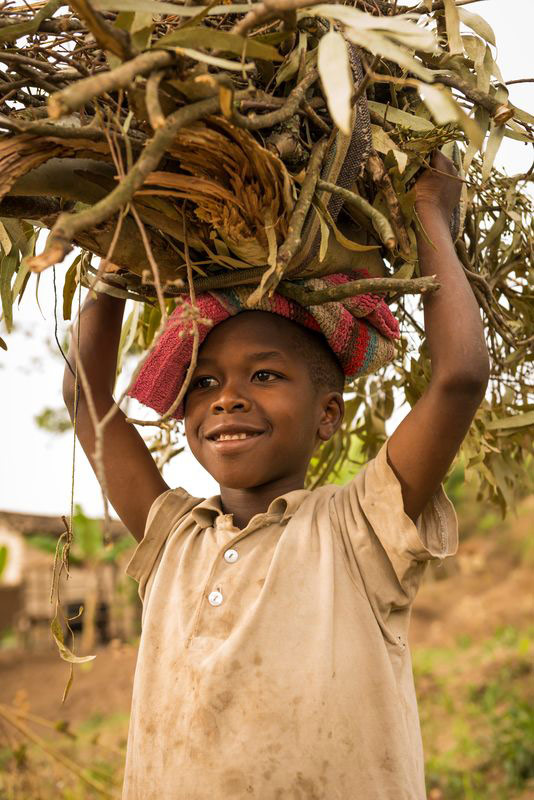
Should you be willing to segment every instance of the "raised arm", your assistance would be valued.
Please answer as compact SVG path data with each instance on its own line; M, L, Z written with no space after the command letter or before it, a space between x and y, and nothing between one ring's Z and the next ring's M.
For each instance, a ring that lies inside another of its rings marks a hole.
M128 529L138 541L142 538L149 509L156 497L169 488L161 476L142 438L134 427L126 422L124 413L118 408L105 429L103 441L103 460L109 500ZM88 295L81 309L79 355L87 376L98 417L101 419L114 404L113 393L124 305L124 301L99 293L96 297ZM84 392L80 387L76 428L78 438L94 469L95 434ZM72 420L74 414L75 399L74 392L74 377L66 367L63 385L63 395ZM75 363L75 349L71 341L69 360L71 364ZM72 335L78 337L78 319Z
M435 153L431 165L437 171L427 170L416 183L416 211L430 241L420 233L417 238L421 275L436 275L441 285L440 289L424 298L425 329L432 367L432 376L426 391L392 435L388 443L388 459L401 484L406 514L415 521L443 479L458 450L484 394L488 382L489 362L478 305L455 252L449 226L451 215L460 198L460 185L453 164L440 153Z

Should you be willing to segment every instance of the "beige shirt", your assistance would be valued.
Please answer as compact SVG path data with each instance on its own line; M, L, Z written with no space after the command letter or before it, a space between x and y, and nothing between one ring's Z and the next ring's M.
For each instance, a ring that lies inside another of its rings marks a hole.
M404 514L400 486L387 461L385 445L348 486L325 486L312 491L297 489L273 501L266 513L256 515L242 531L232 526L232 517L222 513L218 496L201 502L179 488L159 496L150 511L146 532L127 569L138 582L143 605L143 628L134 685L123 798L127 800L213 800L248 797L264 800L425 800L422 746L407 638L410 610L427 560L452 554L457 548L457 521L452 505L441 489L415 524Z

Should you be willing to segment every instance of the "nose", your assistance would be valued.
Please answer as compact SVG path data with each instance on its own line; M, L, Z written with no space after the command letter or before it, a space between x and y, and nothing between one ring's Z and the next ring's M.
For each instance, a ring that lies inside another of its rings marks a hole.
M216 414L241 412L245 413L251 410L251 403L249 399L244 396L242 392L232 388L229 384L223 387L219 396L211 405L211 413Z

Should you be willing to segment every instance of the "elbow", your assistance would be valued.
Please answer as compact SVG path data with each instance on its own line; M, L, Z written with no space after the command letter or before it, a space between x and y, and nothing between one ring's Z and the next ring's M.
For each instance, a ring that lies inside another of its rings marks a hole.
M436 376L436 381L443 392L450 394L460 395L470 399L478 405L483 401L490 375L489 361L486 356L486 359L481 359L479 363L473 363L462 369L454 370L444 375L440 375Z

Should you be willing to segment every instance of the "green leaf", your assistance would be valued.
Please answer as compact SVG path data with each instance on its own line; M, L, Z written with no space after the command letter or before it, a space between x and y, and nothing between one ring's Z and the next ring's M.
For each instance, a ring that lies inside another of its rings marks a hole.
M320 39L318 50L318 68L325 94L328 108L333 121L342 132L347 136L351 134L353 80L346 40L340 32L330 31Z
M315 49L307 53L308 38L306 32L299 31L299 39L297 47L293 48L286 58L285 63L278 69L275 80L275 85L278 86L283 82L290 80L293 76L297 74L301 60L301 56L303 52L305 53L306 65L308 66L312 58L315 58L316 53Z
M352 30L377 32L410 48L430 52L436 50L436 40L432 32L415 24L416 15L410 14L404 14L392 16L376 16L358 10L352 7L339 4L322 4L304 10L300 15L305 16L316 16L339 21Z
M63 630L57 614L51 622L51 632L58 648L60 657L64 660L72 664L86 663L95 659L96 655L82 656L76 656L65 644Z
M460 21L492 45L496 45L495 35L493 29L485 19L479 15L463 8L457 8Z
M490 430L505 430L533 426L534 424L534 411L531 411L511 416L493 420L486 423L485 427Z
M8 549L6 545L0 545L0 579L6 567L8 557Z
M254 63L244 63L232 61L203 53L196 50L184 47L167 46L166 48L175 52L179 55L183 55L203 63L229 70L242 72L243 71L250 71L255 69ZM154 48L159 48L159 42L155 42Z
M93 0L92 5L96 10L105 11L125 11L146 12L157 16L166 15L185 17L195 17L203 8L198 6L189 6L165 2L161 0ZM246 13L257 4L225 4L211 7L208 13L209 16L217 16L229 14L241 14Z
M62 6L62 0L49 0L33 17L28 20L18 23L14 23L3 26L0 30L0 43L4 43L13 41L23 36L27 36L37 32L42 21L52 16Z
M134 343L140 312L140 304L136 303L133 310L128 317L122 329L118 350L117 369L117 374L121 370L125 357Z
M438 125L444 125L450 122L456 121L458 117L458 112L457 105L452 96L447 90L441 87L427 84L419 84L419 93L421 98L433 116Z
M16 277L15 281L12 288L12 297L13 303L17 297L24 286L26 279L29 274L29 264L27 258L23 258L19 266Z
M13 248L19 250L24 257L29 254L28 236L24 226L19 220L11 218L4 218L3 223L11 241Z
M5 227L0 220L0 244L3 250L4 255L8 255L12 249L12 245L11 240L7 231Z
M482 181L486 181L490 176L497 153L499 149L504 135L505 129L505 125L493 125L489 136L484 155L482 171Z
M408 155L400 150L388 134L378 125L371 125L372 139L374 149L383 154L387 154L391 151L396 159L400 175L404 172L408 161Z
M417 116L388 105L374 101L369 101L368 104L370 109L374 111L382 117L386 121L400 126L406 128L417 131L426 131L433 130L434 126L432 122L422 117Z
M320 239L319 262L322 263L326 255L328 248L330 229L323 215L315 203L314 208L317 214L319 219L320 229Z
M12 279L18 264L18 255L11 251L8 255L3 257L0 263L0 294L2 305L5 326L8 332L12 330L13 318L12 312L13 300L11 285Z
M463 54L463 45L460 33L460 18L458 13L458 9L456 5L456 0L444 0L445 18L447 33L449 52L453 55Z
M96 520L91 519L86 516L79 505L76 505L76 512L73 518L73 528L77 547L81 558L89 560L93 559L99 555L103 547L103 535L100 523Z
M404 69L411 72L426 81L432 81L434 77L434 73L425 67L411 55L408 51L392 40L375 31L346 28L346 37L355 44L359 46L367 49L372 53L395 62Z
M81 254L75 258L75 259L67 271L63 289L63 320L71 320L72 307L72 303L78 282L78 266L81 260Z
M215 50L232 53L242 57L256 58L271 61L282 61L283 58L274 47L262 43L250 38L246 38L232 33L203 26L181 28L170 33L157 40L154 47L189 47Z

